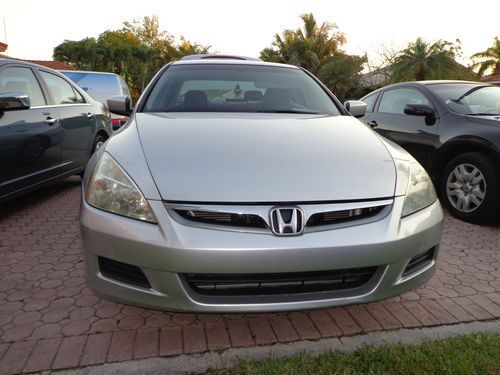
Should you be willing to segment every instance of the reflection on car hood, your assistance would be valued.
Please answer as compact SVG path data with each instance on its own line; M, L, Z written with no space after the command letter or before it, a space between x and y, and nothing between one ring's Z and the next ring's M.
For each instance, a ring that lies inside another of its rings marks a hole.
M475 116L467 115L466 117L468 121L478 123L490 125L496 125L496 126L500 125L500 116L498 115L492 115L486 116L488 115Z
M396 180L394 163L388 151L374 133L351 116L327 116L239 113L136 113L136 120L145 157L162 199L173 201L212 202L295 202L353 200L388 197L393 196Z

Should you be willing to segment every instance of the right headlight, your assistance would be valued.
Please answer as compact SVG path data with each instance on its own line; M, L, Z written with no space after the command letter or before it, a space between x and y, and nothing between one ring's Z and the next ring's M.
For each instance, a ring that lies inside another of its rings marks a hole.
M410 162L410 175L402 211L402 217L405 217L430 205L436 201L437 197L431 178L420 164L414 161Z
M85 200L91 205L105 211L143 221L153 223L158 222L147 201L139 189L133 181L112 157L108 154L104 153L98 162L87 185Z

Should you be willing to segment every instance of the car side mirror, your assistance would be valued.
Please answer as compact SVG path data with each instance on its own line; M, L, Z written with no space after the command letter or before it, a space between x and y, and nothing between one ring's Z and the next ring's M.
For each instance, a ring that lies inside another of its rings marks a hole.
M425 104L407 104L404 109L404 113L408 115L419 116L425 116L425 125L431 126L435 124L436 117L435 110L431 107Z
M132 112L131 99L129 96L115 96L108 99L107 98L107 103L109 111L116 114L125 116L129 117Z
M20 93L0 93L0 111L4 111L23 110L30 108L30 100L28 95Z
M367 105L363 101L355 100L349 100L344 103L345 108L355 117L358 118L363 117L366 113Z

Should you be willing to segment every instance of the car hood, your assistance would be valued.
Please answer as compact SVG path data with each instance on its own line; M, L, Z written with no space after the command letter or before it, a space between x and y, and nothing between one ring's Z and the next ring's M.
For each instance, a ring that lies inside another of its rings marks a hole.
M177 113L173 114L137 113L135 119L147 164L163 200L193 202L297 202L359 200L393 196L396 182L395 166L390 154L375 134L352 116L324 116L273 114L237 114Z
M468 115L466 115L467 121L483 124L489 125L500 126L500 116L496 115L473 116Z

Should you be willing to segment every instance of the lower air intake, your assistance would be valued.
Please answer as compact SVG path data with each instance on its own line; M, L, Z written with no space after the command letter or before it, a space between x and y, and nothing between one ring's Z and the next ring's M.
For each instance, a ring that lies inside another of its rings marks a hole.
M108 258L102 257L98 257L99 268L102 275L108 278L124 283L144 288L152 288L145 274L139 267L125 263L116 261Z
M420 254L410 259L410 260L402 275L404 277L408 276L424 268L429 265L432 261L434 257L435 248L432 248Z
M253 274L184 274L187 283L195 292L202 295L219 296L277 295L282 294L292 294L326 292L346 290L360 287L367 283L375 273L378 267L364 267L329 271L285 273Z

